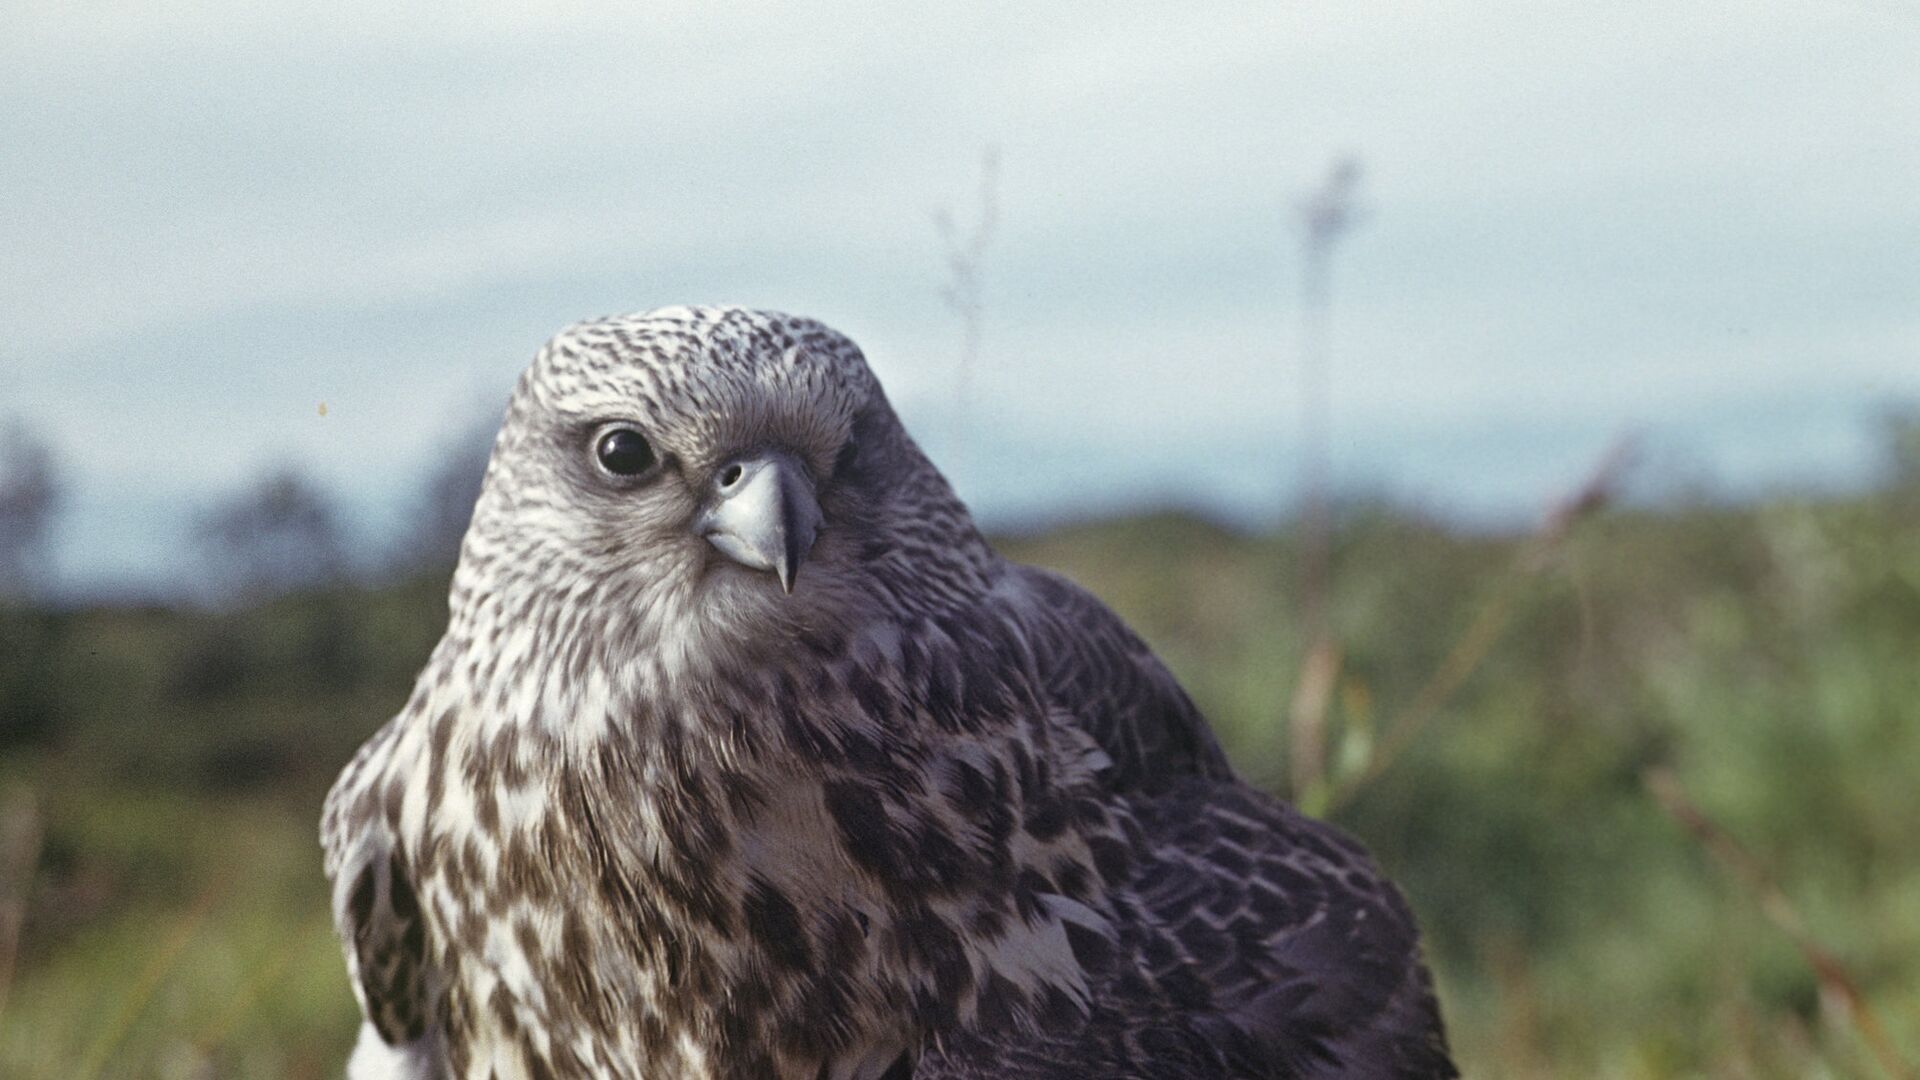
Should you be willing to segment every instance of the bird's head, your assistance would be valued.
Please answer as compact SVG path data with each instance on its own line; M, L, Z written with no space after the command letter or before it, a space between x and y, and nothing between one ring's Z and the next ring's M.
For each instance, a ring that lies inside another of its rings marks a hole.
M589 609L637 617L627 630L636 643L698 649L716 629L727 637L792 631L854 614L891 562L948 561L979 543L964 509L902 429L856 345L835 331L808 319L741 309L684 307L581 323L562 332L543 348L516 387L463 551L454 604L487 596L510 607ZM920 564L911 570L937 576L952 569Z

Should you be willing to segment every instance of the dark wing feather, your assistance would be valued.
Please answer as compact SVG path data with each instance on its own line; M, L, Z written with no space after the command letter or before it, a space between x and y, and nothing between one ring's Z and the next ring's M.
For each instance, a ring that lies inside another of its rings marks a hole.
M1131 887L1115 893L1117 951L1135 962L1121 965L1095 990L1092 1015L1039 1030L974 1030L943 1039L922 1055L916 1080L1063 1080L1089 1077L1224 1080L1228 1078L1447 1078L1456 1076L1420 953L1414 923L1403 901L1356 844L1337 832L1243 786L1190 778L1134 803L1140 829Z
M396 1047L419 1040L426 1032L427 1020L425 975L427 962L424 934L417 898L397 854L384 859L368 861L355 876L341 928L342 936L349 944L349 966L361 989L365 1014L385 1042Z
M1248 1038L1252 1056L1272 1069L1263 1075L1327 1077L1445 1077L1455 1075L1420 950L1416 925L1403 899L1359 845L1337 830L1243 785L1188 781L1160 796L1133 803L1147 853L1134 878L1134 894L1152 922L1171 939L1152 975L1164 986L1195 976L1212 1000L1207 1027L1228 1041Z
M1132 881L1115 893L1119 955L1140 959L1098 992L1094 1014L1065 1032L968 1033L922 1061L944 1080L1088 1076L1195 1077L1454 1077L1413 918L1402 899L1360 846L1336 830L1237 782L1206 722L1160 660L1104 604L1056 573L1011 566L1003 593L1033 652L1052 705L1071 716L1114 762L1105 779L1135 820Z
M1186 775L1231 778L1232 772L1213 734L1183 689L1150 649L1114 613L1092 595L1058 574L1027 566L1009 566L1005 587L1009 608L1027 638L1052 705L1074 717L1114 763L1107 781L1115 791L1156 790Z
M398 739L392 722L361 748L329 794L321 823L326 869L333 886L333 915L345 948L348 969L367 1019L387 1044L397 1046L414 1042L426 1034L430 1016L426 935L417 895L379 799L384 766Z
M1035 1031L1023 1029L972 1029L944 1038L925 1052L912 1070L912 1080L1171 1080L1237 1080L1262 1074L1245 1070L1188 1019L1147 1004L1136 1010L1123 1003L1105 1001L1087 1019L1072 1026Z

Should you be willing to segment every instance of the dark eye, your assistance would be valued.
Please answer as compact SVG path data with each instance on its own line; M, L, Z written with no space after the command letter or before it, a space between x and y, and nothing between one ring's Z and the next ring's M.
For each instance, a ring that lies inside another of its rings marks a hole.
M629 477L636 476L648 470L657 461L654 452L647 440L639 431L629 427L616 427L606 431L596 443L596 455L601 466L616 476Z

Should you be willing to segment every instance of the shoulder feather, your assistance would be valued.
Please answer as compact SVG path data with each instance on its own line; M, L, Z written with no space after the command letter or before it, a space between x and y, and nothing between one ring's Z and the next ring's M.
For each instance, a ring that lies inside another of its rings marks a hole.
M1026 638L1053 706L1070 715L1113 761L1108 783L1117 790L1155 789L1187 775L1229 778L1232 772L1211 730L1189 697L1151 649L1099 600L1060 574L1036 568L1011 564L998 592Z

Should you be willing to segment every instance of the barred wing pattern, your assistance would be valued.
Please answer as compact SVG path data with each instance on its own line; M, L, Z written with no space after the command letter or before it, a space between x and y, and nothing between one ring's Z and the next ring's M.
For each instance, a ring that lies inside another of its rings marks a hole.
M1236 784L1188 778L1161 795L1133 800L1137 859L1130 886L1117 895L1114 945L1089 1018L1038 1030L984 1024L931 1050L913 1074L920 1080L1065 1080L1097 1076L1114 1080L1343 1077L1453 1077L1440 1019L1419 951L1415 925L1402 899L1353 841L1275 800Z
M1147 645L1099 600L1058 573L1010 563L1000 595L1026 633L1053 705L1071 715L1114 762L1108 778L1114 790L1124 792L1162 788L1183 776L1197 775L1229 780L1233 774L1215 738L1184 690Z
M1413 919L1401 896L1356 842L1236 780L1205 721L1158 657L1101 602L1056 573L1011 565L1003 595L1026 632L1055 709L1071 717L1113 760L1103 779L1129 822L1132 878L1116 893L1112 964L1086 1022L1039 1033L987 1027L946 1043L915 1074L933 1080L1088 1076L1291 1077L1454 1076Z

